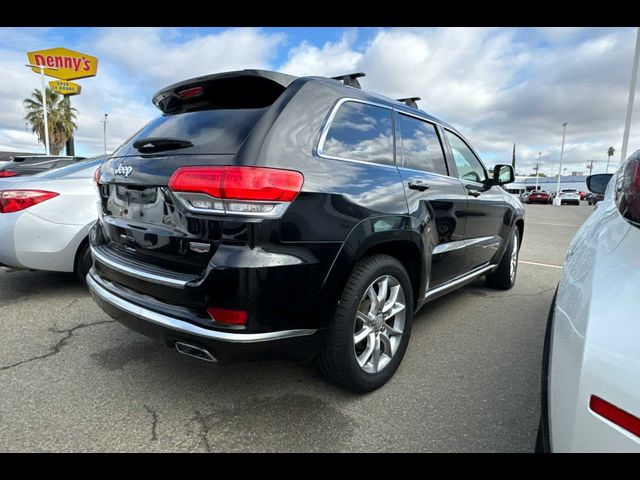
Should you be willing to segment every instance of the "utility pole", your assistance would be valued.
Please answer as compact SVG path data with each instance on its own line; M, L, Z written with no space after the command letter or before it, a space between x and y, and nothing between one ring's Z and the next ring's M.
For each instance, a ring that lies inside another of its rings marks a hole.
M104 125L103 133L104 139L104 150L105 156L107 153L106 135L106 131L108 115L106 112L104 115L104 119L102 122Z
M590 163L586 165L586 167L589 171L589 175L592 175L593 165L595 161L596 160L591 160Z
M72 131L70 136L66 143L66 155L69 156L75 156L75 151L74 142L73 131ZM66 102L66 107L69 111L70 113L71 109L71 106L70 95L63 95L63 101Z
M621 155L621 163L626 160L630 127L635 93L638 69L638 65L640 54L640 26L637 29L637 35L632 71L629 95L626 116Z
M562 163L563 157L564 147L566 132L566 128L568 124L567 122L564 122L562 126L563 126L563 133L561 149L558 177L557 184L556 195L553 201L553 205L559 206L561 205L561 201L559 197L560 186L562 170Z
M540 162L541 152L539 152L538 155L539 155L538 162L536 165L536 183L535 188L536 192L538 190L539 174Z

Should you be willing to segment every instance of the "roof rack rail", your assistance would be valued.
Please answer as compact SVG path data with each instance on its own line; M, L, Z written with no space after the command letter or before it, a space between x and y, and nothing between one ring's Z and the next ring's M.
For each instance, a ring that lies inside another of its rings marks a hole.
M418 109L417 103L416 102L422 98L420 97L407 97L409 98L404 98L398 99L396 100L403 103L409 107L413 108Z
M357 78L364 77L366 73L360 72L356 72L358 73L354 73L343 75L331 77L330 78L335 80L342 81L345 85L360 89L362 88Z

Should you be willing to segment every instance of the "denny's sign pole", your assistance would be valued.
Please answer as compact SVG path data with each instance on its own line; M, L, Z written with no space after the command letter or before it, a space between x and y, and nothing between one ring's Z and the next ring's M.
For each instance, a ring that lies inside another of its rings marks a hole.
M55 81L49 83L51 90L63 95L68 107L71 109L70 96L81 94L81 86L70 80L74 80L96 76L98 64L98 58L65 48L55 48L51 49L28 52L29 65L35 73L40 73L42 77L42 88L45 128L45 148L48 156L50 152L49 147L46 96L44 81L44 75L60 79ZM66 144L67 155L74 155L73 135Z

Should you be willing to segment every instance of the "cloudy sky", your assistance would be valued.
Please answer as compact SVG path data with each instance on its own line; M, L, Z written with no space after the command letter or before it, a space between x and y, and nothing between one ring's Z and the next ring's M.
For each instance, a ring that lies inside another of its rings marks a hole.
M480 153L487 164L510 163L513 143L517 145L518 172L530 172L541 151L542 171L548 175L557 173L563 122L568 122L564 161L567 171L584 171L587 161L596 160L594 172L604 171L608 146L617 149L612 162L619 163L636 30L632 28L211 28L0 28L0 150L45 151L24 125L22 100L40 85L40 78L25 67L27 51L62 46L99 57L98 77L79 80L84 92L71 100L79 112L75 152L89 156L103 151L103 115L108 112L107 145L110 151L159 113L151 103L151 95L163 86L197 75L246 68L273 69L296 75L334 75L364 70L363 87L391 97L420 96L419 107L460 129ZM640 148L640 107L635 108L628 153Z

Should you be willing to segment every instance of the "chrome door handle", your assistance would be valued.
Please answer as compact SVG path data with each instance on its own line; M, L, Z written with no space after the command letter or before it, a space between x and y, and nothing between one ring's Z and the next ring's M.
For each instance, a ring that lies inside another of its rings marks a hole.
M421 181L412 181L408 183L409 190L410 189L421 191L425 191L431 187L425 183Z
M476 197L480 196L482 192L476 189L477 188L473 185L467 184L465 186L467 190L468 195L470 195L474 197Z

